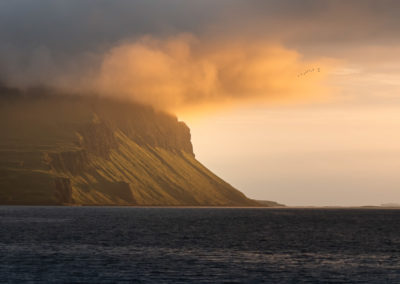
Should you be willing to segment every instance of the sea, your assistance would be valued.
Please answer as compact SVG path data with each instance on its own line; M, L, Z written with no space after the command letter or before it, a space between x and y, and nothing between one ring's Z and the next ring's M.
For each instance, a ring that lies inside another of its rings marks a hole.
M322 283L400 283L400 210L356 209L325 209L207 208L60 207L0 206L0 283Z

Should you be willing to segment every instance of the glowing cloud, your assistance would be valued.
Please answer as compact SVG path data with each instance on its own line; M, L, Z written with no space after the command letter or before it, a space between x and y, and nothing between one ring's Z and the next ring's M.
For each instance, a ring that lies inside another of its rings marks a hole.
M98 93L115 97L126 98L170 110L202 104L234 103L239 101L256 99L261 100L293 100L309 98L321 93L322 80L330 67L326 61L303 61L300 54L275 43L258 41L224 40L203 41L191 35L185 34L163 39L147 36L131 42L123 43L111 49L103 57L100 69L93 79L93 88ZM307 75L299 78L298 74L314 67L316 71ZM324 71L317 73L317 67Z

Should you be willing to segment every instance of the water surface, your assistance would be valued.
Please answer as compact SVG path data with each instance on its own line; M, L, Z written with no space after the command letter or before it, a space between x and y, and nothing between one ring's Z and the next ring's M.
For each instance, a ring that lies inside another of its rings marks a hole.
M97 283L124 282L183 283L191 282L200 283L239 282L253 283L264 282L284 283L319 282L367 282L383 283L400 282L400 211L395 210L331 209L242 209L220 208L147 208L113 207L56 207L0 206L0 282L10 283L33 282L74 282Z

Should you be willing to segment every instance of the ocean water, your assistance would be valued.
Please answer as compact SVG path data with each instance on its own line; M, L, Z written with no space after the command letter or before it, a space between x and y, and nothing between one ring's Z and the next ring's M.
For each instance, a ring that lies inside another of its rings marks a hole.
M93 207L50 207L0 206L0 283L7 283L119 283L123 282L162 283L301 283L305 282L400 283L400 211L395 210L295 209L165 208Z

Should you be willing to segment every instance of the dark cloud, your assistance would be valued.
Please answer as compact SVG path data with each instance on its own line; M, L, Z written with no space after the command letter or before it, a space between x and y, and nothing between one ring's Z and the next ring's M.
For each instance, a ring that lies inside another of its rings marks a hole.
M295 47L300 46L325 45L330 44L334 45L359 44L377 44L398 43L400 39L399 31L400 27L400 1L390 0L375 1L371 0L300 0L294 1L290 0L270 1L249 0L232 8L231 13L238 16L232 17L230 30L234 32L244 31L252 36L274 37Z
M95 0L5 0L0 2L0 79L11 85L25 85L39 84L63 85L71 83L71 77L76 77L80 84L84 84L81 71L85 69L85 74L96 73L103 63L103 59L108 52L121 45L134 42L146 35L161 39L184 33L192 34L201 41L221 41L227 46L239 38L241 43L247 40L255 42L277 42L304 55L321 56L332 56L334 50L335 55L347 45L398 44L400 25L400 1L392 0L295 0L275 0L271 1L259 0L203 0L199 1L181 0Z
M369 38L392 37L398 38L398 31L400 27L400 1L390 0L354 0L350 1L340 0L276 0L272 1L256 0L222 0L216 1L206 0L198 1L176 0L141 0L137 1L121 0L108 1L104 0L89 1L85 0L61 0L57 1L47 0L5 0L0 2L0 33L1 43L21 48L34 48L38 46L45 46L52 50L71 52L101 48L124 38L149 34L154 35L187 32L197 34L218 32L232 34L245 30L251 33L267 37L286 37L286 40L345 40Z
M33 48L39 45L44 45L52 49L67 51L79 51L83 49L90 49L109 44L124 38L145 34L166 34L184 31L189 32L195 32L200 30L210 21L215 20L229 1L225 0L220 1L216 4L212 1L192 1L172 0L166 1L158 0L154 1L143 0L139 1L117 0L113 1L101 0L92 1L84 0L62 0L58 1L46 0L31 1L27 0L6 0L0 2L0 34L1 42L21 47Z

